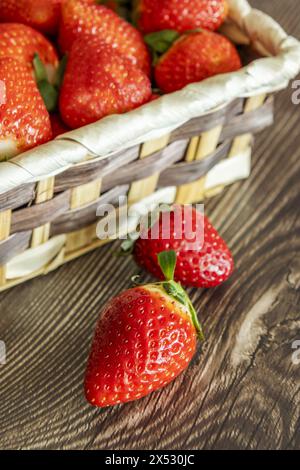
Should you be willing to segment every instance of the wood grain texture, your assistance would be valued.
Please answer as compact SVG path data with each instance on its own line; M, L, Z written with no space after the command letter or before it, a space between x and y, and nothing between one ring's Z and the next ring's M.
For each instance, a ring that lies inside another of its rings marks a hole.
M232 248L236 262L236 273L226 285L209 291L191 291L191 295L203 323L207 339L188 370L168 387L132 404L104 410L95 410L85 403L82 392L82 379L94 326L99 310L112 295L128 287L130 277L140 272L131 259L117 259L110 254L115 246L108 245L65 266L46 277L37 279L0 295L0 338L7 343L7 364L0 367L0 448L37 449L255 449L300 449L299 395L300 367L292 364L292 342L300 337L300 202L299 191L300 169L300 108L291 104L291 88L278 96L276 125L258 137L256 142L252 177L245 182L236 184L208 203L205 210ZM253 4L273 15L291 33L300 37L299 14L299 0L252 0Z

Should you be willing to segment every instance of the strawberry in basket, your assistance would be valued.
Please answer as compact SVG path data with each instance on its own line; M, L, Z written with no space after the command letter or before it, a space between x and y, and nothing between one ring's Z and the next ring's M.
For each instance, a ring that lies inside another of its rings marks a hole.
M63 122L59 114L57 113L55 113L50 115L51 127L52 129L53 139L69 131L70 130Z
M156 55L155 75L155 79L158 86L164 93L170 93L181 89L191 83L197 82L216 75L237 71L241 68L242 64L236 48L228 39L217 33L206 31L197 31L188 33L181 36L174 31L168 30L150 34L145 39ZM162 54L160 57L156 54Z
M233 259L230 251L225 242L206 216L190 206L174 205L170 210L160 212L157 220L150 228L146 227L142 232L142 236L135 242L131 239L124 242L122 246L123 253L133 253L136 263L161 280L162 274L157 258L160 252L167 250L175 250L177 255L177 263L175 273L175 280L185 286L204 288L216 287L226 281L232 274L234 267Z
M69 52L74 41L80 36L95 35L104 42L109 44L121 54L128 58L132 63L140 68L146 73L150 74L150 55L140 32L110 9L95 0L66 0L62 6L62 19L60 29L60 36L59 40L61 48L63 52Z
M50 42L41 34L30 27L21 24L7 23L0 23L0 57L11 57L20 60L26 64L31 71L35 54L38 54L48 71L49 77L53 76L58 64L58 57L54 48Z
M0 152L2 159L7 159L12 157L23 151L27 150L48 141L52 138L52 133L49 115L38 89L32 73L26 64L18 60L8 57L0 58L0 82L3 86L3 95L0 102Z
M173 275L176 262L176 255L174 251L160 253L158 260L165 277L164 282L136 287L121 293L107 303L102 312L97 325L85 377L85 392L87 400L93 405L100 407L110 406L138 399L168 384L187 368L196 350L197 336L203 340L202 330L195 311L188 296L182 287L173 280Z
M128 112L149 101L152 95L151 83L147 75L137 67L127 58L121 55L111 46L100 41L97 36L91 36L87 38L80 38L74 43L69 57L60 96L60 112L65 123L72 128L77 128L96 121L108 115Z
M26 24L44 33L50 34L54 34L57 32L60 18L62 0L1 0L0 11L0 22L9 22Z
M66 58L62 59L61 64L59 64L58 57L54 47L42 34L28 26L22 24L6 23L0 23L0 58L10 57L20 61L26 65L31 72L35 71L35 78L40 92L45 102L48 111L53 111L56 109L58 97L60 76L62 72L62 66L64 66Z
M227 16L228 8L226 0L137 0L134 16L140 30L144 33L149 33L169 29L175 30L180 33L198 28L201 28L214 31L219 28Z
M132 0L98 0L97 4L98 3L104 5L112 10L124 18L129 19L130 19L130 1Z

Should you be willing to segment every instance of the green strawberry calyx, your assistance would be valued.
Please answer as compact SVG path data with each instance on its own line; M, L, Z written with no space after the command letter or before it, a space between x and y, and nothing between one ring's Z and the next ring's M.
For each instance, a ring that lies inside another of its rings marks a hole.
M198 33L204 30L200 28L195 29L186 31L182 34L178 33L176 30L168 29L148 34L143 38L145 42L151 50L153 58L153 64L156 65L162 55L164 55L171 48L173 44L181 38L183 38L189 35Z
M54 112L57 110L59 94L60 87L61 87L66 66L67 60L67 56L64 56L61 61L55 74L54 83L50 83L48 78L46 69L44 64L36 52L33 59L33 65L37 86L42 97L48 112Z
M205 340L204 336L203 331L196 312L188 295L181 285L174 280L175 268L176 268L177 256L174 250L165 251L158 254L158 262L161 269L164 275L166 280L160 284L167 294L183 305L188 309L192 321L200 341Z
M165 54L176 41L180 38L180 34L177 31L169 29L168 29L148 34L144 37L144 40L152 52L154 65L157 63L161 55Z

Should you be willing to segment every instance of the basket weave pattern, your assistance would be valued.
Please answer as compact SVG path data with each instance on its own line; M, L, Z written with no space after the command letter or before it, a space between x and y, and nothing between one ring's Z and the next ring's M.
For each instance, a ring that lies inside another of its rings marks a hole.
M76 165L55 177L51 177L40 182L21 186L0 196L0 290L27 279L27 276L12 281L6 277L6 264L21 253L44 244L53 237L66 234L65 241L54 261L28 277L45 273L70 260L102 244L96 237L95 225L97 221L96 210L100 204L108 203L117 205L119 196L127 196L130 204L147 197L159 187L177 186L176 203L190 203L202 200L222 190L222 186L205 190L206 174L223 159L232 157L252 146L252 134L262 130L273 123L273 98L263 95L244 100L240 99L213 113L192 120L163 138L128 149L104 160L96 161L92 160Z

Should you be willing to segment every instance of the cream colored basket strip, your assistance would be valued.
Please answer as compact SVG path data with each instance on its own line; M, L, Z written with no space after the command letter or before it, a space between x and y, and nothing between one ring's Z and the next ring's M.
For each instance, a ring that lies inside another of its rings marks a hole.
M46 274L59 266L68 260L72 259L76 252L78 256L78 250L65 254L65 248L67 241L67 235L60 235L49 240L45 243L34 248L30 248L19 255L9 262L2 274L4 277L3 287L0 281L0 291L7 286L7 280L10 286L17 284L19 279L30 278L35 275ZM122 220L123 226L119 225L117 231L109 234L111 240L136 230L141 216L145 216L150 211L154 209L160 204L171 204L175 201L177 187L167 187L157 191L131 206L127 217ZM224 160L217 165L208 173L205 183L205 191L208 191L221 184L226 185L249 176L251 163L251 152L250 148L232 158ZM101 239L89 244L81 250L82 254L106 242ZM102 220L102 226L106 229L106 220ZM96 231L94 225L92 231L94 236Z
M230 25L239 31L242 43L247 38L260 52L268 57L257 60L235 73L220 75L189 86L178 92L165 96L134 111L121 115L110 116L86 127L72 131L48 143L22 154L7 162L0 162L0 194L12 189L22 184L36 181L60 173L73 165L87 158L104 158L123 149L164 136L191 119L209 113L239 97L247 97L270 92L285 88L290 80L294 78L300 70L300 43L294 38L287 35L278 23L266 14L251 8L247 0L228 0L230 8L229 23L226 27L230 29Z

